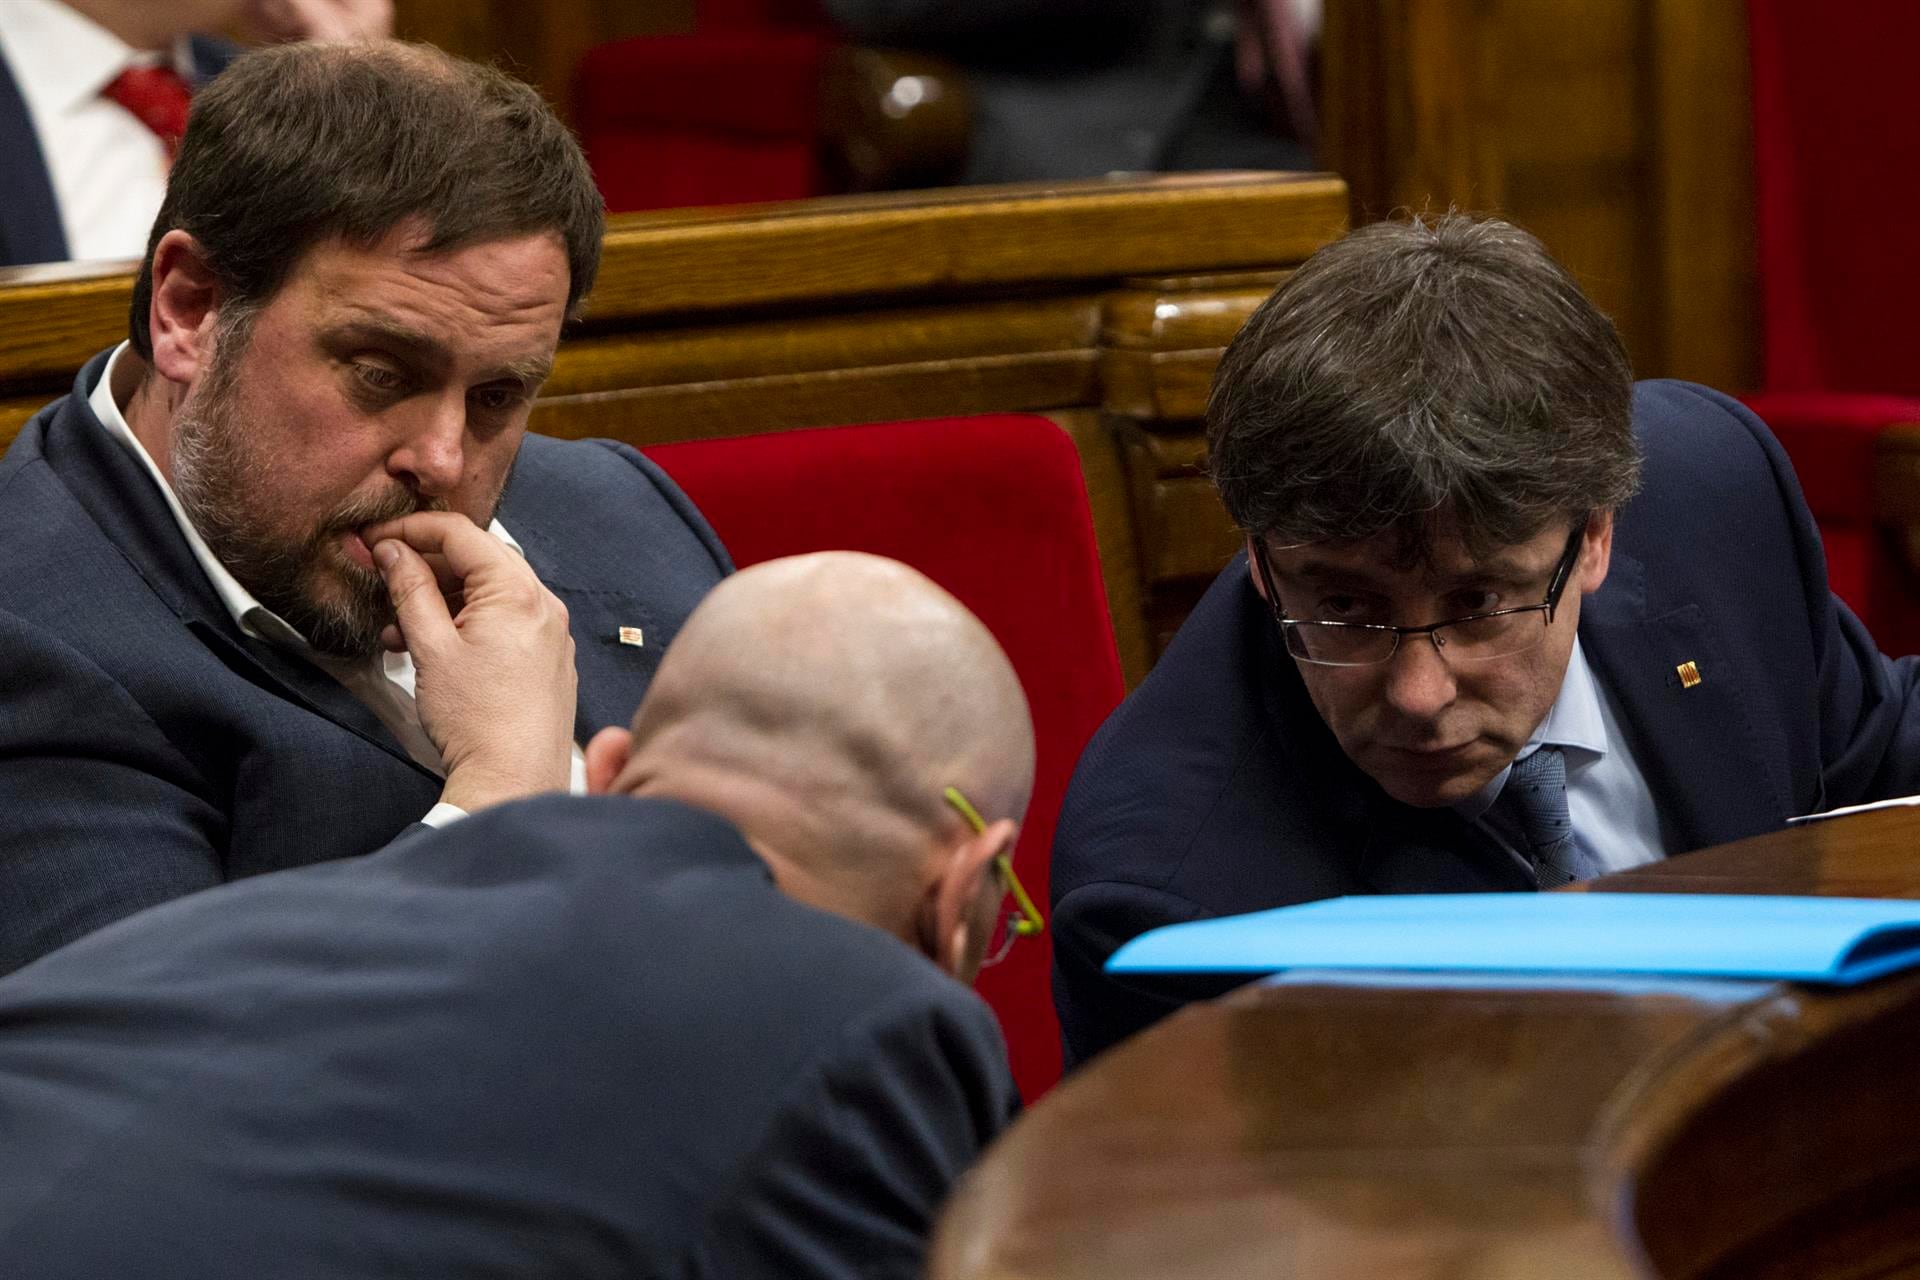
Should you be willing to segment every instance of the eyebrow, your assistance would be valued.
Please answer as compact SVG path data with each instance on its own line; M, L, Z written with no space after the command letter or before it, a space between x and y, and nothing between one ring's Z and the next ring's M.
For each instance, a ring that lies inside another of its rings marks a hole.
M1332 584L1385 593L1385 589L1368 569L1311 559L1291 569L1274 565L1276 578L1289 579L1307 586L1320 587ZM1530 585L1543 574L1551 574L1552 566L1539 570L1525 568L1497 558L1489 563L1474 566L1464 572L1435 575L1435 586L1444 590L1482 584L1518 587Z
M438 370L445 369L452 361L451 351L440 342L409 328L376 317L349 321L326 331L324 336L331 340L394 347L413 359ZM529 394L537 390L551 374L554 362L551 356L529 356L508 363L486 373L479 381L483 384L505 380L517 383Z

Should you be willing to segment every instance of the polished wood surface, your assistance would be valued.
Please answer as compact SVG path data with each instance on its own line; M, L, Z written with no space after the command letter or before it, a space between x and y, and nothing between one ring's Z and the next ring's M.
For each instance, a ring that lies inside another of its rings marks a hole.
M1920 1097L1912 1083L1920 1042L1920 973L1841 991L1770 982L1667 979L1501 980L1298 974L1187 1009L1088 1066L1027 1113L964 1181L940 1222L930 1274L942 1280L1085 1277L1500 1280L1731 1280L1920 1276ZM1595 889L1920 897L1920 809L1901 809L1810 825L1595 881Z
M562 436L605 435L639 444L801 427L1007 410L1046 412L1075 439L1089 486L1118 642L1129 680L1138 681L1206 583L1233 552L1236 535L1199 468L1205 390L1223 345L1268 291L1315 248L1345 230L1346 188L1327 175L1213 174L1143 180L850 196L784 204L629 215L611 221L601 277L583 320L567 336L534 413L533 429ZM67 269L0 271L0 444L39 406L67 389L80 363L124 334L131 282L127 273Z

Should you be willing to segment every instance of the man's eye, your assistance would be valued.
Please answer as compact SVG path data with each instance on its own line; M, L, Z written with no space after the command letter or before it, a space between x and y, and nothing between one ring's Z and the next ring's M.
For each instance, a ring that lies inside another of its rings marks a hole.
M486 386L475 389L469 396L476 407L486 412L496 413L508 411L517 405L523 397L517 388L499 386Z
M1490 589L1477 589L1454 593L1450 600L1450 612L1455 616L1463 616L1488 612L1501 608L1503 603L1499 593Z
M385 392L391 392L399 389L403 383L402 377L392 370L380 365L363 362L355 362L353 366L357 378L368 387L374 390Z
M1320 598L1318 605L1318 619L1330 621L1362 621L1369 620L1364 616L1368 611L1367 607L1359 598L1349 595L1333 595Z

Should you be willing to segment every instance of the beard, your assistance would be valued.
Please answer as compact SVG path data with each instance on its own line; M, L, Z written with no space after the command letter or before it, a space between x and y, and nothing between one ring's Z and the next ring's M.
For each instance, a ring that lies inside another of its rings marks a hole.
M363 661L381 652L380 632L396 618L383 576L349 557L340 544L341 534L418 511L447 511L444 499L424 497L404 485L351 497L302 532L287 530L287 513L273 495L274 469L251 433L237 393L235 370L246 344L248 317L241 317L217 334L215 354L204 380L176 411L172 439L173 488L180 504L216 559L263 605L295 629L316 651L336 658Z

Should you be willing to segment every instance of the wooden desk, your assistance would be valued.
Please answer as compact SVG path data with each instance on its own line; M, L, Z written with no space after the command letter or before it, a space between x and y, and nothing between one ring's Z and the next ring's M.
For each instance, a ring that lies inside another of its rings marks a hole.
M940 1223L930 1275L942 1280L1186 1278L1532 1280L1780 1280L1920 1276L1920 973L1839 992L1780 983L1605 980L1447 986L1424 978L1257 986L1186 1010L1095 1062L1028 1112L963 1183ZM1920 809L1836 820L1694 854L1594 883L1603 889L1920 897Z
M1346 187L1326 174L1209 174L1126 181L963 189L631 215L610 220L600 278L583 322L567 334L533 416L533 429L560 436L605 435L638 445L802 427L1003 411L1044 412L1072 436L1083 463L1122 662L1136 682L1239 541L1200 467L1205 394L1221 349L1250 312L1295 265L1346 228ZM0 269L0 446L38 406L68 389L81 362L126 335L131 278L124 269Z

